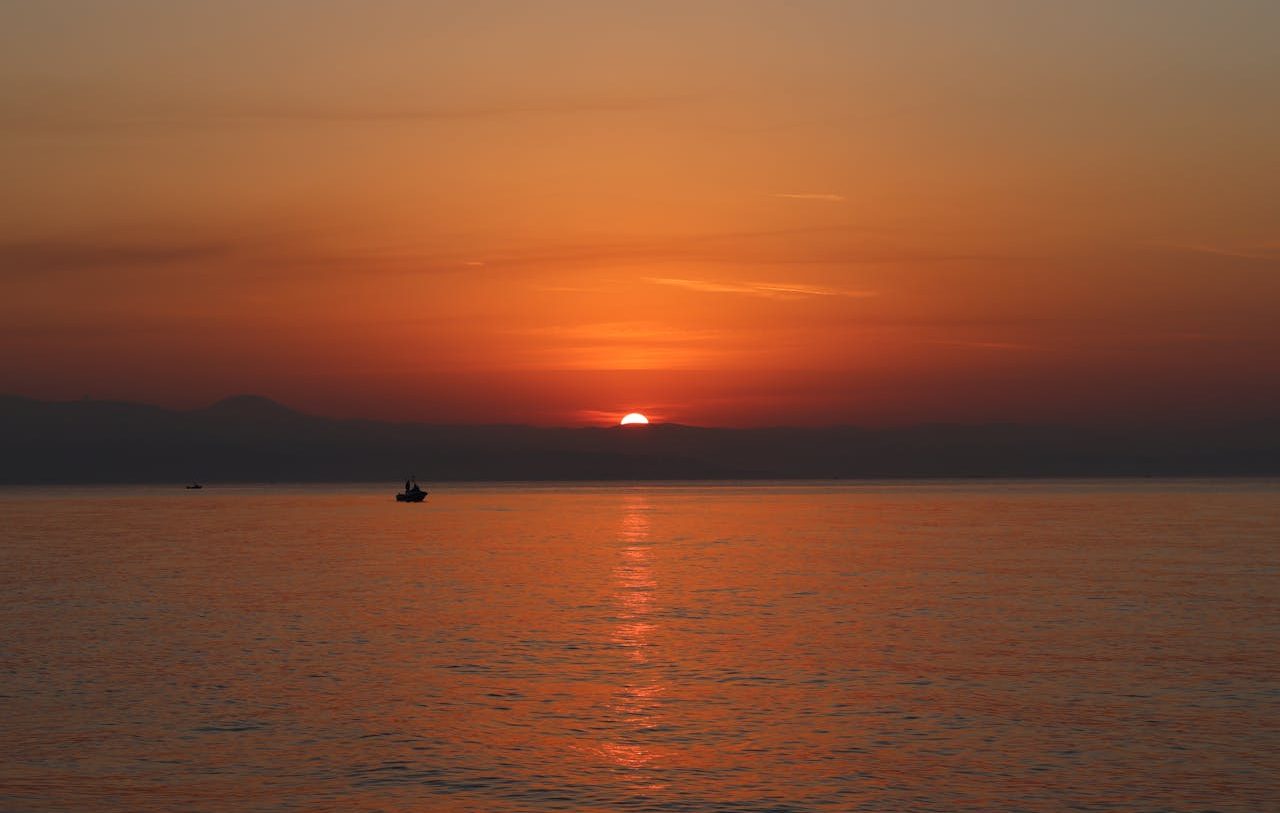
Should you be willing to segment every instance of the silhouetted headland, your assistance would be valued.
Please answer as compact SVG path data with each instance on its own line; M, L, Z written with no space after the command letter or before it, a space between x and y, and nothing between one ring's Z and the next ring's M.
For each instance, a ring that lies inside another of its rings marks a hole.
M0 482L11 484L167 482L256 482L395 481L396 474L413 470L425 481L897 478L1130 476L1270 476L1280 474L1280 420L1211 426L1146 428L1088 428L1007 424L917 426L883 430L852 427L727 429L658 424L642 428L547 428L511 425L438 425L331 419L304 414L259 396L235 396L203 409L179 411L141 404L86 400L51 402L0 396Z

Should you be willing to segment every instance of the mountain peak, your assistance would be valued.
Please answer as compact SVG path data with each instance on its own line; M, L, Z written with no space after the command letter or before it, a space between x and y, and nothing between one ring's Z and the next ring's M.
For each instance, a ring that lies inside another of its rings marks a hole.
M198 412L204 414L233 417L262 418L294 416L299 414L294 410L264 396L249 394L242 394L225 398Z

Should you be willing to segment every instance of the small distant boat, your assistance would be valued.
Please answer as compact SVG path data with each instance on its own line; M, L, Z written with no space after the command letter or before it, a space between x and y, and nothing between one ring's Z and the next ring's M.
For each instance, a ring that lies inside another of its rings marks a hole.
M428 493L417 484L416 475L408 478L405 482L405 490L395 495L396 502L406 502L419 503L425 500Z
M200 483L194 482L184 487L189 490L202 489L203 487Z

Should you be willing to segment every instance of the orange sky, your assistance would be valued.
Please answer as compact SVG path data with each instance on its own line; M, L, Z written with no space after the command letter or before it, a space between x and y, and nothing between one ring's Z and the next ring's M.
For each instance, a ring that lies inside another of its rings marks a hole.
M1280 5L1272 3L1125 3L565 2L541 3L10 3L0 15L0 392L62 398L86 395L195 407L232 393L256 392L320 414L462 422L609 423L633 409L662 420L711 425L1031 421L1093 422L1276 415L1280 408Z

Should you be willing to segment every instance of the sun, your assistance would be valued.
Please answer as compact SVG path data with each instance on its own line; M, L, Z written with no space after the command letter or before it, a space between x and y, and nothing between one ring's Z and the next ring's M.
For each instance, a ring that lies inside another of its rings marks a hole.
M621 420L619 425L642 425L650 423L647 417L640 413L632 412L624 416Z

